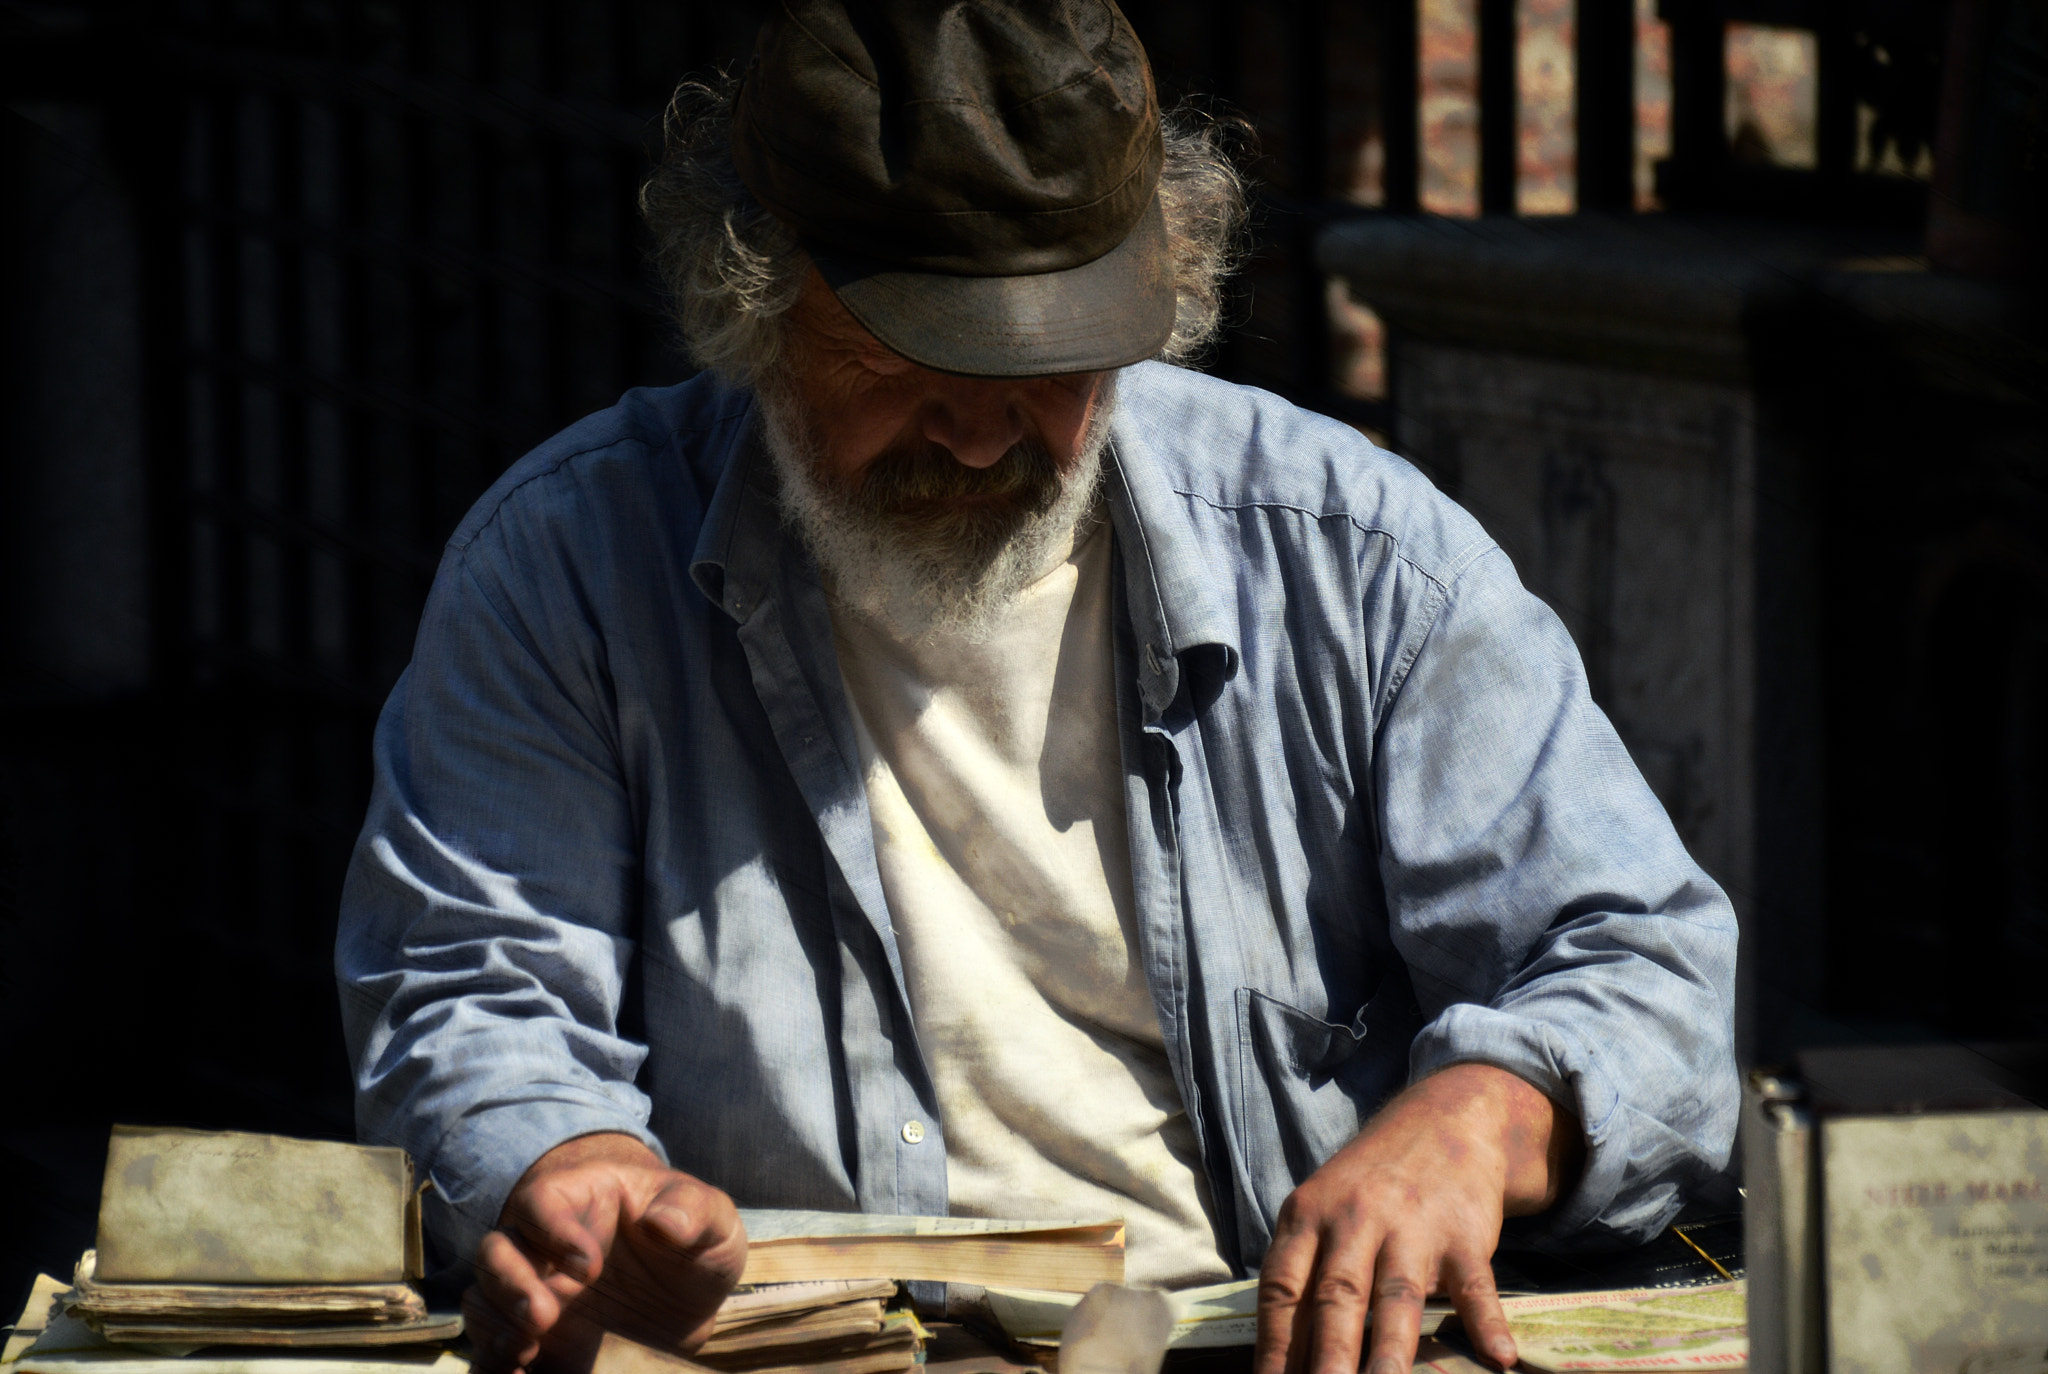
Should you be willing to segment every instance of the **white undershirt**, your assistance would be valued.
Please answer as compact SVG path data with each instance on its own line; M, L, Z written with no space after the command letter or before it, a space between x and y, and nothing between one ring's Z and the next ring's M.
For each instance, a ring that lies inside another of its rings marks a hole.
M856 725L880 873L905 971L919 1043L934 1076L945 1131L950 1207L955 1215L1080 1218L1114 1216L1127 1221L1127 1280L1178 1288L1231 1277L1218 1252L1196 1143L1170 1070L1136 942L1113 676L1109 531L1099 517L1085 523L1075 549L1026 590L989 636L973 641L941 632L912 635L833 603L835 642Z

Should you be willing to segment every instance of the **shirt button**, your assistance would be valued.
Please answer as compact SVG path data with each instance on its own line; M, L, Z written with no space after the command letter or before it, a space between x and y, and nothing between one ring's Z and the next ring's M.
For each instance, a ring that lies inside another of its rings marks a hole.
M925 1137L925 1127L922 1122L913 1119L905 1122L901 1130L902 1139L907 1143L914 1145L920 1143Z

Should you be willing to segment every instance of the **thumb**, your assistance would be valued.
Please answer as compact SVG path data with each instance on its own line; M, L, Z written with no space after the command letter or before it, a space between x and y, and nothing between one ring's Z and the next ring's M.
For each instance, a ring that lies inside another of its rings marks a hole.
M684 1175L675 1175L654 1195L638 1220L646 1237L659 1246L718 1264L735 1249L741 1257L745 1251L744 1229L736 1211L725 1193Z
M666 1192L657 1196L640 1218L640 1224L653 1238L674 1249L685 1250L695 1248L704 1240L702 1223L684 1202Z

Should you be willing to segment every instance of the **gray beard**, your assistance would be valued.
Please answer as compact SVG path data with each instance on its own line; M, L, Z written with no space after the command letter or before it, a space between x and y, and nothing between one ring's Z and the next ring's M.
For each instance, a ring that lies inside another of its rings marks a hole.
M858 614L887 621L914 635L942 633L985 642L1020 595L1073 546L1077 529L1096 507L1113 399L1113 377L1106 380L1071 470L1062 478L1043 449L1027 440L991 469L973 470L948 457L892 466L885 457L869 468L859 489L849 490L822 478L816 438L786 387L770 383L759 390L763 441L778 476L783 517L817 562L829 597ZM1015 498L1009 509L963 515L915 508L920 499L939 498L949 489L963 493L996 490Z

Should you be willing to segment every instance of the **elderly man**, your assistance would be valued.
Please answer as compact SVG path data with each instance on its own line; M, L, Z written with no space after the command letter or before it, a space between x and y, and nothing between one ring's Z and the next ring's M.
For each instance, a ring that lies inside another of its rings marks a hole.
M1356 1370L1369 1322L1372 1371L1407 1367L1427 1293L1448 1293L1484 1353L1513 1360L1487 1265L1508 1216L1531 1243L1643 1238L1726 1161L1736 1094L1730 1048L1733 923L1593 704L1571 641L1479 527L1408 467L1334 422L1177 367L1210 338L1241 189L1201 125L1162 124L1137 40L1105 0L785 0L733 89L683 88L644 205L700 377L586 419L513 466L456 531L376 742L376 793L347 884L338 964L366 1138L406 1145L432 1174L435 1239L478 1265L469 1311L486 1355L508 1367L601 1325L691 1349L745 1257L733 1203L882 1212L1126 1218L1132 1280L1176 1287L1259 1273L1261 1373Z

